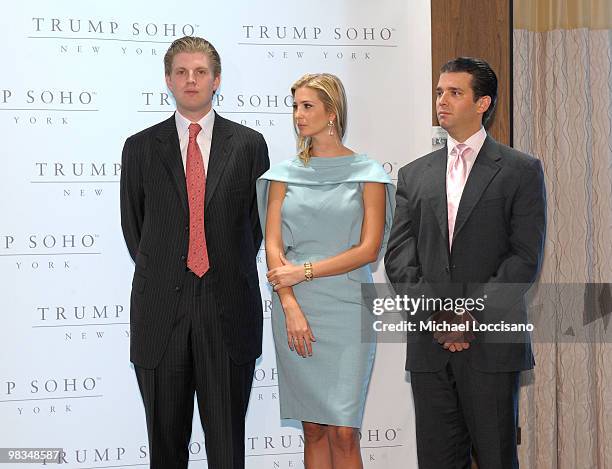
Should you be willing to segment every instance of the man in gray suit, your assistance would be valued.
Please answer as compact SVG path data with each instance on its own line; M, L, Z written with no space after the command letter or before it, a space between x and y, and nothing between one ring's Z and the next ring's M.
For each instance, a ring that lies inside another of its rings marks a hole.
M207 40L196 37L184 37L173 42L164 58L166 84L176 100L177 112L168 119L128 138L123 149L121 183L121 222L126 245L135 264L130 309L131 355L145 408L149 441L150 467L154 469L187 469L195 393L205 437L208 467L218 469L242 469L244 465L244 425L256 359L261 353L263 319L256 260L262 237L256 203L255 182L269 167L267 146L261 134L217 115L212 108L212 97L220 85L221 63L219 54Z
M473 310L473 316L482 326L504 322L527 323L523 294L536 277L541 264L545 232L545 191L542 167L539 160L496 142L483 129L495 107L497 95L497 76L484 60L463 57L452 60L442 67L437 88L436 110L439 123L449 133L447 146L405 165L399 172L395 217L385 258L386 272L392 284L406 284L404 291L437 293L439 297L454 298L490 292L483 311ZM469 468L473 446L479 467L489 469L518 468L517 449L518 389L520 371L532 368L534 363L528 332L499 335L483 332L445 332L436 334L421 331L408 339L406 369L410 371L415 405L419 469ZM448 323L465 324L467 316L438 314L433 317Z

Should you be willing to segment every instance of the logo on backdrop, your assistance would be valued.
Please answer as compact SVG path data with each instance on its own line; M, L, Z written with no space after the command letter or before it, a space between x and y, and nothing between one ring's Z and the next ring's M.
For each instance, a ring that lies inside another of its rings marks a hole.
M29 39L54 50L58 55L89 57L95 56L114 57L118 56L133 57L163 57L170 43L179 37L197 35L200 27L196 24L171 22L166 19L157 22L146 20L119 20L104 18L87 18L32 16L27 34Z
M255 129L270 128L279 125L286 126L290 130L293 103L292 96L284 90L280 92L269 90L264 91L256 90L241 90L215 94L213 101L213 106L218 113L230 119ZM147 113L160 113L166 116L175 110L175 104L172 96L168 91L150 90L142 90L140 94L137 107L138 112Z
M3 266L20 272L39 271L44 271L52 273L69 271L82 261L91 263L91 258L95 258L101 255L100 235L95 233L85 233L81 232L75 233L44 233L18 234L2 232L0 236L0 258Z
M272 300L270 299L262 299L263 313L263 318L265 319L269 319L271 318L272 308Z
M268 60L287 61L291 60L316 59L326 62L362 62L366 63L377 57L382 51L397 48L396 40L397 32L396 28L391 26L348 25L322 27L318 26L306 25L242 24L240 28L240 35L239 46L252 49Z
M396 183L397 181L398 176L398 172L402 165L402 164L398 162L385 161L381 163L381 164L386 173L390 176L393 182Z
M296 430L292 431L286 428L282 434L263 433L257 434L247 434L245 441L245 455L247 462L253 457L260 461L264 458L269 467L282 468L292 468L303 467L304 436ZM85 448L65 448L61 456L61 463L67 464L104 463L112 463L124 465L144 465L149 459L149 452L148 445L144 443L137 446L105 446ZM368 461L375 461L381 450L388 452L393 448L402 446L399 440L401 429L385 428L379 428L361 429L361 444ZM198 430L199 436L195 436L188 446L189 456L190 461L206 464L205 442Z
M58 128L67 127L74 121L98 113L98 92L91 89L48 88L15 89L6 88L0 90L0 114L13 125L30 128L47 128L51 127Z
M372 428L362 428L360 431L360 443L362 451L362 455L364 462L369 461L369 462L384 461L387 455L384 455L395 448L401 448L403 445L403 429L398 427L397 428L381 427L374 427Z
M35 161L31 167L30 184L43 192L46 197L52 192L64 199L99 199L111 194L117 195L121 169L121 162L87 161Z
M250 406L256 406L265 403L275 402L278 401L278 370L273 366L272 368L257 368L255 369L250 400Z
M13 377L0 379L0 412L11 412L11 417L32 416L55 416L59 414L70 414L81 409L85 409L96 404L92 402L103 398L103 379L99 376L90 376L75 375L71 376L36 376L27 378Z
M66 343L81 344L85 342L94 342L98 343L110 340L114 345L120 338L129 339L129 307L120 303L105 304L94 304L64 305L49 304L32 306L32 328L38 333L33 337L37 340L41 339L38 334L44 334L45 338L49 338Z

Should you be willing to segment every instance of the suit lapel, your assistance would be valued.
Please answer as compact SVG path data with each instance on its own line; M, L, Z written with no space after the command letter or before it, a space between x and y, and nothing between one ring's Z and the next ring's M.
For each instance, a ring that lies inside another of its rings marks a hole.
M447 147L444 147L433 153L429 166L429 172L424 179L429 184L428 193L429 202L433 210L443 237L448 245L448 219L447 210L446 185Z
M231 145L231 139L233 131L229 121L221 117L215 112L215 118L212 137L208 168L206 178L206 182L205 205L208 206L216 190L230 155Z
M501 167L497 161L501 158L498 150L497 143L488 135L478 155L466 182L458 208L453 237L454 240L468 219L474 208L482 196L484 192Z
M187 190L186 185L185 172L180 151L180 146L177 131L175 118L174 115L162 123L156 136L159 145L158 147L160 158L174 183L183 207L186 213L189 213L187 201Z

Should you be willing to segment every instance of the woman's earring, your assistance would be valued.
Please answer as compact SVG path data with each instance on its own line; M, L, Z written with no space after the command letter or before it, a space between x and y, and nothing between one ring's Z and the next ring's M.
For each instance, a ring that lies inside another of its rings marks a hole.
M334 121L330 120L329 120L328 124L329 130L329 135L332 136L334 135Z

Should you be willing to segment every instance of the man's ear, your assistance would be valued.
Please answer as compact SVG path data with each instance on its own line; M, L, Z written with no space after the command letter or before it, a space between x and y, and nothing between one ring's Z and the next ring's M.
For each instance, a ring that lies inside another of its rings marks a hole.
M478 99L478 106L477 108L478 112L484 114L489 108L491 104L491 97L487 95L483 96Z

